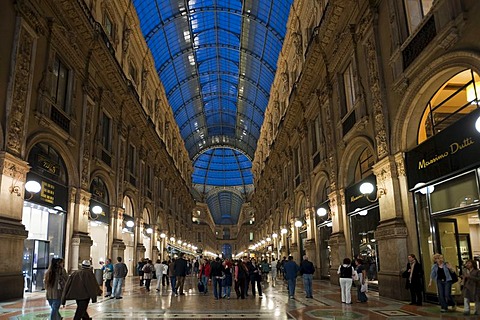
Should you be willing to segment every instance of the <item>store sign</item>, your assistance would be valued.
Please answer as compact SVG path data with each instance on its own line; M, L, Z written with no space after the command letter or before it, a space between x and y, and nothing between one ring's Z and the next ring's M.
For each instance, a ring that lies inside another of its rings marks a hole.
M374 189L370 197L374 199L377 192L376 185L376 178L373 174L368 177L355 184L350 186L345 189L345 198L347 213L351 213L358 209L362 209L372 205L372 202L367 199L365 195L360 192L360 185L366 182L370 182L374 187Z
M59 169L59 165L58 164L53 162L44 155L40 154L38 154L37 157L37 166L50 173L50 174L58 176Z
M476 122L480 115L480 108L465 116L452 125L424 142L412 150L406 153L406 169L409 189L413 189L419 183L428 183L437 179L463 171L480 165L480 134L475 127Z
M29 172L27 175L27 181L34 180L40 183L41 187L41 191L38 193L33 195L29 201L32 202L44 205L49 207L58 206L62 207L63 211L67 209L68 201L68 189L64 186L54 182L39 175L33 172Z

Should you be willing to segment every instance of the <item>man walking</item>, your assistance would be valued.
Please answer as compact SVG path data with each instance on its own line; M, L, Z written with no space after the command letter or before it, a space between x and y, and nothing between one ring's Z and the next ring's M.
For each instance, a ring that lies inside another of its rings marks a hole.
M215 299L216 300L220 299L222 294L222 279L223 281L222 274L222 265L219 257L216 257L215 261L214 261L210 264L211 268L210 275L210 279L212 280L213 288L213 292Z
M185 295L183 291L185 278L187 274L187 261L182 257L184 257L184 253L180 253L179 258L175 261L173 266L174 270L174 274L176 278L176 283L175 294L176 296L181 295Z
M313 298L312 285L313 275L315 271L315 268L312 262L309 261L307 255L304 255L300 267L300 274L302 274L304 285L305 290L306 294L306 298Z
M284 263L285 279L287 280L288 284L289 297L290 299L294 299L295 290L297 274L299 270L299 266L293 260L293 256L289 256L288 258L288 262Z
M122 257L117 257L117 262L114 266L113 279L113 283L112 294L111 298L122 299L121 292L122 294L122 286L124 282L124 280L128 273L128 269L125 263L122 262Z

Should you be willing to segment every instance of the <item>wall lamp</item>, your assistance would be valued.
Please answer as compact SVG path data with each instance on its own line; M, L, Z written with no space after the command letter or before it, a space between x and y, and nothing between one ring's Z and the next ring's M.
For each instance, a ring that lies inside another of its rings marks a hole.
M165 237L166 239L166 234L162 232L160 235L160 238L164 239Z
M281 234L287 234L288 232L288 231L285 227L281 229Z
M267 242L271 242L269 241L273 240L269 237L267 237L266 240Z
M299 228L302 227L303 223L301 220L297 219L294 223L295 227Z
M374 190L375 188L373 184L369 182L366 182L361 184L359 189L362 194L366 196L365 197L368 201L372 202L376 202L380 197L386 194L386 189L384 188L379 188L377 185L377 191L376 195L374 199L370 199L369 196Z
M25 190L31 195L27 198L23 199L27 201L31 199L32 199L33 196L41 190L41 184L36 181L32 180L25 182ZM10 193L19 196L21 196L21 188L17 185L16 184L16 180L13 180L11 185L9 189Z
M148 234L152 234L153 233L153 229L150 227L146 229L146 233Z
M278 237L278 234L277 233L273 233L272 235L272 239L273 237L274 239Z
M91 220L95 220L99 217L97 216L103 212L102 206L96 205L89 209L91 210L86 212ZM91 214L93 213L94 215ZM128 227L128 222L127 225Z
M130 220L126 222L126 226L130 228L134 227L135 224L134 221Z
M476 120L475 125L475 127L478 132L480 132L480 117Z

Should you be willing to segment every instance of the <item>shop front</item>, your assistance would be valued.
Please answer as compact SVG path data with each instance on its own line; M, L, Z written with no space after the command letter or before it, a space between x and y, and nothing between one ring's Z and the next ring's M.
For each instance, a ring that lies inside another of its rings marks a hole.
M134 231L135 225L133 217L125 214L123 216L122 240L126 247L124 253L124 262L127 266L128 270L132 270L128 274L133 276L136 264L135 257L135 252L134 248L135 244Z
M68 203L67 173L63 160L54 149L45 144L40 143L31 149L28 159L31 169L26 178L27 181L37 181L41 188L40 192L30 194L26 191L22 217L22 222L28 232L28 236L24 243L23 265L24 285L24 291L29 292L44 290L43 278L52 258L64 258L65 250L65 231Z
M108 243L110 216L109 199L106 187L102 179L97 177L92 182L90 188L91 196L89 214L89 234L93 242L91 249L91 257L94 269L98 269L102 267L108 254Z
M429 282L430 271L433 263L432 259L433 253L441 253L447 262L456 268L458 274L467 260L472 259L480 266L480 169L480 109L477 109L427 140L406 154L407 173L409 189L413 192L414 196L421 257L425 272L425 283ZM434 283L430 287L426 287L427 298L437 301L437 289ZM460 283L455 283L452 288L452 294L461 296Z
M376 194L376 179L374 175L371 175L345 189L345 193L347 213L350 225L350 233L353 258L361 258L364 262L367 273L369 284L373 289L378 288L378 273L380 270L380 263L378 255L378 246L375 237L375 233L380 220L380 215L378 199L371 199L368 195L361 192L359 187L367 183L372 185L374 189L370 194Z

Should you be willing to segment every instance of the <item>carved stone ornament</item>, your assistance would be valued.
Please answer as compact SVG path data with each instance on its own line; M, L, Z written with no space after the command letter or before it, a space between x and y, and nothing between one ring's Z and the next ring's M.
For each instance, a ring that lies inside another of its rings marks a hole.
M383 103L381 90L380 85L381 87L379 76L376 49L374 40L370 38L366 43L368 74L372 97L374 121L375 135L378 159L381 159L388 155L388 150L387 131L385 125L385 119L383 111Z
M83 189L89 189L90 173L89 175L90 167L90 163L91 153L90 149L92 144L91 141L91 126L93 122L92 119L93 107L87 103L86 117L85 126L85 131L83 151L82 160L82 176L81 185Z
M131 37L132 30L127 27L124 30L123 34L122 47L124 53L127 53L129 47L130 41L130 35Z
M28 108L29 84L31 77L31 62L34 43L34 38L25 28L21 28L18 43L18 48L14 60L16 60L12 84L10 105L6 108L10 110L7 120L6 147L9 152L16 155L21 155L22 147L25 135L26 115L25 113Z

